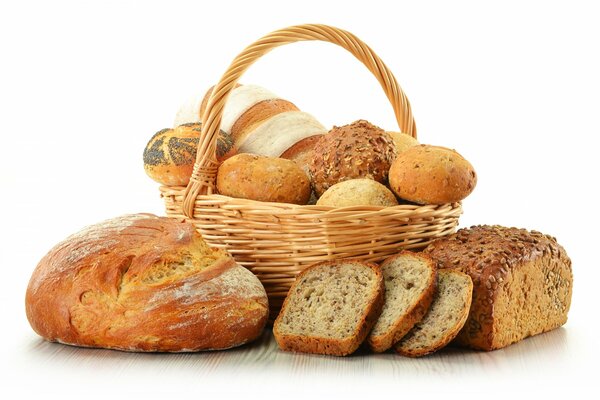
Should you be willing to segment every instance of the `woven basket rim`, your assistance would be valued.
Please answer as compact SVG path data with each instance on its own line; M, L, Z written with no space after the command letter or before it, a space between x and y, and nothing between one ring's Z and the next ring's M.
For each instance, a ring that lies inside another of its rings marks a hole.
M290 203L274 202L267 202L255 200L231 197L219 194L205 194L196 196L196 202L205 206L212 202L217 206L229 205L248 206L247 212L253 209L276 210L280 212L285 210L304 213L315 212L313 213L332 214L337 212L344 213L371 213L371 215L388 211L392 213L407 212L416 213L440 211L450 209L458 209L462 207L462 202L457 202L438 204L427 204L423 205L415 204L402 204L391 206L351 206L341 207L318 205L302 205ZM175 186L161 185L159 188L163 195L175 195L179 194L184 195L186 188L185 186Z

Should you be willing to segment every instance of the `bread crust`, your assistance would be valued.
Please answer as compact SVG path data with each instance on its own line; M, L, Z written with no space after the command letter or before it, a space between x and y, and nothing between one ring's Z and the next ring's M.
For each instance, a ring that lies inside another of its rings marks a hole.
M347 125L333 128L317 142L310 168L311 179L315 193L320 196L330 187L339 182L350 179L361 178L369 178L386 185L388 181L388 173L392 162L396 155L395 145L390 135L382 129L375 126L364 120L359 120Z
M261 334L268 318L268 299L260 281L223 251L210 249L202 240L192 224L173 219L146 214L134 214L112 219L89 227L71 236L53 248L40 262L31 277L26 294L26 313L32 328L47 340L78 346L107 348L128 351L179 352L230 348L253 340Z
M159 183L170 186L184 186L188 184L192 173L195 162L201 129L201 122L181 124L174 128L163 129L155 134L147 144L143 154L144 168L148 176ZM237 153L237 149L229 135L221 131L216 143L216 152L217 160L222 162Z
M429 283L426 289L412 305L408 308L407 312L397 319L393 326L385 333L381 335L376 335L370 334L367 338L367 342L372 351L379 353L386 351L399 341L420 321L427 312L431 304L435 294L437 286L437 272L434 261L430 257L423 254L404 250L397 255L389 257L382 262L381 269L383 270L387 263L393 262L397 259L408 255L422 260L431 267L430 270Z
M200 121L200 118L204 113L208 104L208 101L210 98L214 89L215 85L212 86L206 91L200 103L200 106L198 112L198 121ZM238 83L234 86L234 89L239 87L243 85ZM229 133L231 132L226 132Z
M326 261L315 264L304 269L297 277L295 282L293 283L284 302L280 313L275 321L273 329L273 333L280 349L285 351L309 353L339 356L345 356L355 352L365 339L377 320L383 307L385 288L383 278L380 267L376 264L352 259L346 259L335 261ZM369 304L361 317L361 321L356 332L348 338L340 340L336 339L321 337L307 337L299 335L281 333L278 329L286 309L288 303L291 297L289 293L294 293L298 282L302 276L314 269L326 267L340 264L341 263L354 263L361 264L369 268L375 272L378 282L376 289L369 300Z
M307 176L293 161L277 158L241 153L224 162L218 169L216 183L219 194L237 198L242 198L259 201L298 204L306 204L310 197L310 183Z
M403 347L401 341L395 345L395 349L398 354L408 357L422 357L433 353L448 345L459 333L464 326L469 315L469 311L472 303L472 298L473 284L471 279L468 275L456 270L443 270L438 272L438 277L443 274L454 274L466 277L469 287L460 293L464 295L463 300L465 305L457 322L452 329L448 331L444 337L439 339L435 344L427 348L415 349L407 348Z
M356 179L351 179L339 182L327 189L316 202L317 205L325 206L338 207L365 206L386 207L390 207L398 205L398 201L392 192L385 186L371 179L361 178Z
M250 132L266 120L280 113L300 110L292 103L283 99L268 99L260 101L252 106L241 115L234 123L231 129L232 138L237 142L241 142L246 136Z
M420 145L416 139L409 135L401 132L391 131L386 131L391 137L395 145L397 153L398 154L414 146Z
M389 170L389 180L390 186L397 196L403 199L420 204L442 204L460 201L466 197L474 190L477 180L476 172L467 160L454 150L439 146L423 145L417 145L400 152Z
M462 229L455 233L432 243L423 251L436 261L438 268L453 268L469 274L474 282L473 303L468 320L455 341L458 345L486 351L502 348L528 337L554 329L566 323L571 301L573 277L570 259L563 247L559 245L554 237L535 231L491 225L482 225Z

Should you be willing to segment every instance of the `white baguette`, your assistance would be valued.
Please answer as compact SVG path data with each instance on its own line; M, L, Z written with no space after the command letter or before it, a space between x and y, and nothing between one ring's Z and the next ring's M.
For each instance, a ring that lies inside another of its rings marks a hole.
M221 129L227 133L231 133L232 127L239 118L249 109L254 105L262 101L280 98L270 91L259 86L253 85L244 85L233 89L224 107L221 125Z
M277 99L277 95L266 89L255 85L245 85L234 88L231 92L223 111L221 126L221 130L230 133L232 127L241 115L254 105L264 100ZM185 123L196 122L200 122L200 111L204 95L200 95L191 98L181 106L176 115L174 123L175 127Z
M181 106L176 115L173 126L174 127L187 123L200 122L200 117L199 112L203 98L203 94L189 99Z
M328 130L309 113L298 111L290 111L278 114L266 120L254 129L238 140L239 152L258 154L273 157L278 157L289 148L297 142L307 137L320 133L326 132Z

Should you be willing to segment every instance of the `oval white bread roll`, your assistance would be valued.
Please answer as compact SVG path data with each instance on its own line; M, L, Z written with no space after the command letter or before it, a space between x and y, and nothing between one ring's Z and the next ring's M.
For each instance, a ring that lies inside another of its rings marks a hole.
M174 128L180 125L188 123L195 123L200 122L200 109L204 96L194 96L196 97L189 98L179 109L176 114L175 119L173 125Z
M221 129L230 134L232 127L239 118L254 105L260 102L267 100L277 99L279 97L268 90L256 85L243 85L233 89L225 106L223 112L221 125Z
M301 111L292 103L279 97L271 91L256 85L241 85L234 88L231 92L223 110L221 125L221 130L231 135L236 147L244 145L239 151L274 157L278 157L300 140L318 134L326 132L326 128L310 114ZM200 96L190 100L180 108L175 119L175 125L193 122L198 122L207 104L213 89L211 86L204 96Z
M289 148L302 139L327 131L325 127L310 114L300 111L289 111L272 116L243 137L238 139L239 147L239 152L258 154L273 157L278 157L282 154Z

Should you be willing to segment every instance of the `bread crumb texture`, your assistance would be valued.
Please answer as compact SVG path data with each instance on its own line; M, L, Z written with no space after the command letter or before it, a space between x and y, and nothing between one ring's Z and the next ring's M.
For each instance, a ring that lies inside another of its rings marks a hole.
M428 311L423 318L396 346L396 350L401 354L408 356L422 356L434 352L447 345L458 333L465 323L471 302L472 290L472 282L468 275L453 270L443 270L438 272L438 284L436 294Z
M336 355L346 355L355 351L366 336L380 314L383 303L383 279L378 265L349 261L325 262L310 267L301 273L290 290L274 326L275 337L280 347L285 350Z
M436 289L437 275L433 261L429 257L403 250L400 254L387 258L381 266L385 284L385 303L381 314L370 334L368 340L371 349L377 352L385 351L407 334L411 328L423 318L430 306Z

